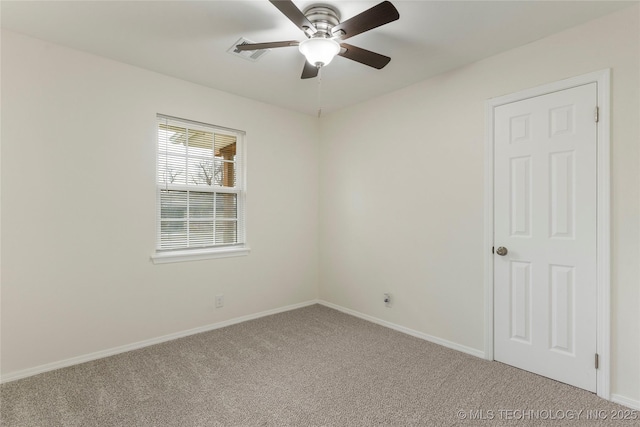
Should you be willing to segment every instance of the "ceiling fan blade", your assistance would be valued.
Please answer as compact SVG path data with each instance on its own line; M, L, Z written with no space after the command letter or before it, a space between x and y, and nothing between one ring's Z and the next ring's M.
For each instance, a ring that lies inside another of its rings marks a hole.
M282 41L280 42L253 43L240 44L236 46L236 50L241 51L253 50L274 48L295 46L299 45L300 41Z
M304 32L310 35L315 34L317 31L313 25L305 16L295 5L291 0L269 0L275 7Z
M301 79L306 79L313 78L317 76L319 71L319 68L311 64L307 61L305 60L303 71L301 77Z
M399 14L396 8L388 0L383 2L337 25L333 27L332 34L342 40L349 38L361 33L399 19Z
M339 52L338 55L377 69L381 69L387 65L390 62L391 58L368 50L344 43L341 43L341 47L345 48L346 50Z

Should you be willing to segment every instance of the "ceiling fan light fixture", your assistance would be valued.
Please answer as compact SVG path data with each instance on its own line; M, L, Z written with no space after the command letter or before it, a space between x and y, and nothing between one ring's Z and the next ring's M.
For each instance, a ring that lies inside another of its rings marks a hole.
M334 40L327 38L310 38L300 43L299 50L306 58L309 63L319 67L328 65L332 60L340 51L340 44Z

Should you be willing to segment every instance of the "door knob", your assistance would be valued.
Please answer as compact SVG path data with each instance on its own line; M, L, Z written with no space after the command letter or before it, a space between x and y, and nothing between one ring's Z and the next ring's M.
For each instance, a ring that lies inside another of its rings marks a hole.
M496 248L496 253L501 256L505 256L508 252L508 249L505 247L501 247L503 246Z

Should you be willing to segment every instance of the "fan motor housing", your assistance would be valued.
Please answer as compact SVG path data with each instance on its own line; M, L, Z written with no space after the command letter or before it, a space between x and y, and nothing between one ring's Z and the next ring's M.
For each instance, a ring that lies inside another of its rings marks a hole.
M340 16L336 10L326 5L312 5L304 10L304 15L314 26L320 34L321 37L332 37L331 29L340 23ZM313 36L318 38L318 35Z

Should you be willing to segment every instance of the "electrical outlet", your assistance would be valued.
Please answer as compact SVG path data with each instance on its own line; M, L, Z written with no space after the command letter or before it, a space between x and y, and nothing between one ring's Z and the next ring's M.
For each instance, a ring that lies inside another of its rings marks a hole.
M384 302L386 307L391 307L392 301L392 297L391 293L384 293Z
M216 295L215 298L215 307L218 308L222 308L224 305L224 295Z

